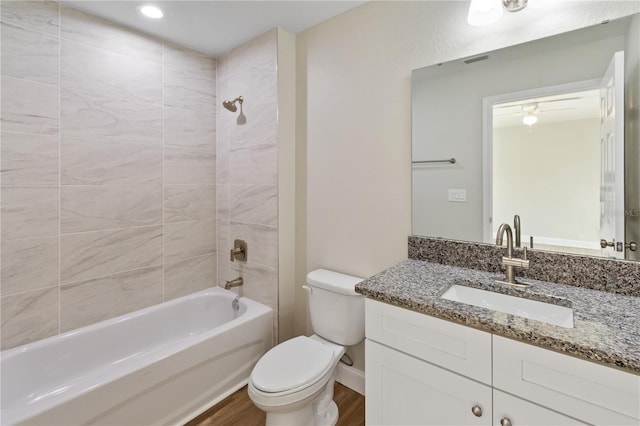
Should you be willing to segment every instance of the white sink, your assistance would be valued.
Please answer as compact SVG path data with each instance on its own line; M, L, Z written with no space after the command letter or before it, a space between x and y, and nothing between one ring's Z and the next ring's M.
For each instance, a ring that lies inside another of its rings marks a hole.
M441 297L445 299L485 308L530 319L566 328L573 328L573 309L553 304L521 298L460 285L452 285Z

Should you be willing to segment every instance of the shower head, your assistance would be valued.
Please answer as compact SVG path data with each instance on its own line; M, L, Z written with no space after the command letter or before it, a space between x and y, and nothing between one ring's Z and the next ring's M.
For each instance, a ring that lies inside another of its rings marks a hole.
M224 101L223 104L224 108L225 108L230 111L233 112L237 111L237 108L233 102L226 100L228 101Z
M239 97L233 100L234 101L228 101L230 100L223 101L223 107L232 112L236 112L237 110L236 102L238 102L241 106L243 102L243 98L244 97L240 96Z

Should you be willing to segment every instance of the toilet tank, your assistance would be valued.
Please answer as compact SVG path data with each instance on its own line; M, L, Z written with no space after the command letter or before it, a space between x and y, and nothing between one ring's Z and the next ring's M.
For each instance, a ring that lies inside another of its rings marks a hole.
M307 289L311 322L314 333L327 340L342 345L353 345L364 339L364 323L365 319L364 306L364 296L355 292L355 285L364 279L323 269L318 269L307 274Z

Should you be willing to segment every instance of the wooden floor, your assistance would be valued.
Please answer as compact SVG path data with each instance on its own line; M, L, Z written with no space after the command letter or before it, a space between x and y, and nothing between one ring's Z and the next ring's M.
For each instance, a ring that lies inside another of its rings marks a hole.
M198 417L188 422L186 426L259 426L265 426L265 413L253 405L247 393L247 387L245 386ZM364 426L365 412L365 398L358 393L336 382L334 390L334 400L338 406L339 414L337 426Z

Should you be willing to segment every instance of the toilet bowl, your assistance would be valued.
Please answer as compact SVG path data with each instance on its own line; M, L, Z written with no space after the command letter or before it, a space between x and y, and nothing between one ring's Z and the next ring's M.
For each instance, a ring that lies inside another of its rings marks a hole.
M345 352L345 346L356 344L364 338L364 298L353 290L355 285L363 279L325 270L317 270L308 274L307 279L308 286L303 286L308 293L312 326L317 333L309 337L300 336L279 344L266 353L258 362L251 373L248 386L249 396L255 405L267 413L266 420L267 426L282 425L309 426L318 425L334 426L339 415L337 406L333 400L333 392L337 365Z
M264 355L253 370L248 388L250 397L257 407L268 413L266 425L334 425L338 417L337 407L333 401L333 388L337 364L345 351L344 347L334 344L314 335L310 337L300 336L276 346Z

